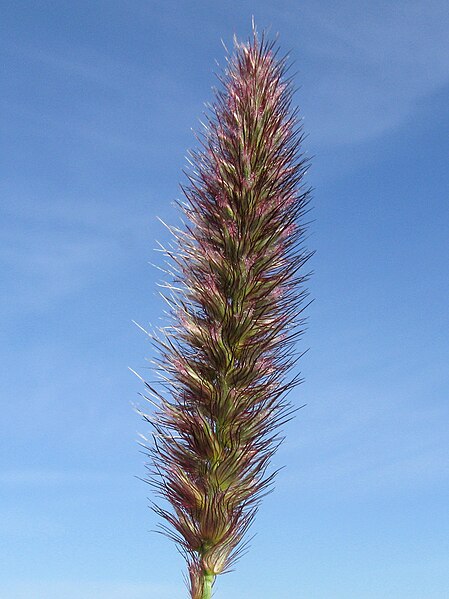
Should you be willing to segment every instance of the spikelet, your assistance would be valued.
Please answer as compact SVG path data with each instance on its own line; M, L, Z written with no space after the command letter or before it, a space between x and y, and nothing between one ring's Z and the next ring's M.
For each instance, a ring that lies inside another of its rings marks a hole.
M294 346L305 325L302 316L305 296L303 266L311 254L302 247L306 225L303 221L311 191L302 184L307 162L300 151L303 138L296 111L291 109L292 85L286 74L286 59L279 59L277 47L255 32L248 43L235 42L234 54L230 57L202 136L200 149L192 154L193 167L183 191L187 201L180 206L188 222L183 230L171 229L175 237L174 250L166 250L172 279L166 299L170 307L171 323L154 341L158 349L157 368L163 385L161 390L146 382L147 390L159 406L151 416L143 415L153 426L154 443L146 448L151 459L148 480L168 503L168 507L153 506L166 523L161 529L178 544L188 563L191 599L208 599L215 577L229 569L242 550L244 537L253 520L261 497L269 490L275 474L269 470L270 459L281 441L279 430L294 411L285 394L301 381L288 373L298 358Z

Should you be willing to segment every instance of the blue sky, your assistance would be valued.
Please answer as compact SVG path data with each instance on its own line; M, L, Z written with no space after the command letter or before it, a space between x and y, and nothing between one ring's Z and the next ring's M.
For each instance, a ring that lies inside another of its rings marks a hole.
M222 40L229 46L234 32L247 38L253 13L259 28L267 27L295 62L298 103L304 116L305 150L315 156L308 180L315 187L314 218L309 245L315 250L309 329L301 347L311 347L300 368L306 380L291 399L307 406L287 428L287 439L274 465L287 464L256 520L252 548L233 574L220 578L215 597L255 599L447 599L449 591L448 329L449 46L447 32L449 9L445 1L349 1L205 2L93 1L3 2L0 47L3 59L1 106L2 163L1 194L2 316L0 458L0 596L5 599L181 599L186 596L181 574L184 564L169 541L149 532L157 523L147 504L152 491L136 478L145 472L136 439L147 430L132 409L142 385L127 369L128 365L146 376L151 347L132 322L160 324L163 307L156 294L160 273L147 264L161 259L152 249L168 235L156 216L176 225L179 216L171 201L177 198L187 149L195 144L191 129L196 129L215 81L216 62L224 63Z

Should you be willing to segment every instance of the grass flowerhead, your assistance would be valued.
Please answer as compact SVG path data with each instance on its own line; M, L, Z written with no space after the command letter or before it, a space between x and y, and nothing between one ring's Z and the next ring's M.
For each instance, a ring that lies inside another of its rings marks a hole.
M191 599L208 599L216 576L230 569L244 546L244 540L262 496L270 489L275 473L270 471L270 460L282 439L280 429L294 411L285 394L301 381L290 373L297 359L296 341L303 331L305 264L311 254L303 246L306 225L304 221L310 194L303 181L307 163L301 151L303 137L296 109L292 109L293 86L287 75L287 60L279 57L277 47L255 32L248 44L236 41L200 139L200 148L192 154L187 184L182 188L186 199L180 206L187 223L182 229L171 229L174 236L173 249L166 249L170 276L165 297L170 307L171 322L154 341L159 351L156 366L162 385L146 383L148 395L156 399L157 409L144 417L152 424L154 441L147 449L151 460L148 479L165 502L153 508L165 520L164 531L177 543L188 562Z

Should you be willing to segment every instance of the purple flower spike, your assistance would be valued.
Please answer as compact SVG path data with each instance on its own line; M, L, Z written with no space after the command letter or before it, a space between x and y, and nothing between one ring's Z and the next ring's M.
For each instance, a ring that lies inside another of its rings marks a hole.
M169 524L161 529L177 543L188 562L190 599L209 599L216 575L228 571L242 551L244 537L253 520L262 496L270 489L275 473L269 471L270 460L282 440L279 429L295 411L285 396L301 379L288 374L298 357L293 348L304 327L305 274L302 269L311 254L303 246L306 225L303 221L311 191L302 184L307 162L300 151L303 137L296 110L291 110L292 86L286 75L286 58L279 58L276 47L254 31L250 43L236 43L201 139L201 149L193 154L194 167L183 190L187 201L181 207L189 225L174 232L176 250L166 250L172 278L167 297L173 324L154 340L158 349L157 368L162 380L160 391L145 383L152 397L157 399L158 407L153 415L143 415L153 428L154 443L146 448L151 459L149 480L169 506L153 508Z

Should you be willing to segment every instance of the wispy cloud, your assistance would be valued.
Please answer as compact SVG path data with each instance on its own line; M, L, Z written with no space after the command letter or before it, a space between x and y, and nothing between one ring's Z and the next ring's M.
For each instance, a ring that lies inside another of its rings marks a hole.
M33 233L26 232L4 235L0 257L5 272L9 273L8 293L2 296L1 309L4 315L12 312L32 310L37 311L48 308L53 302L78 290L84 286L101 261L115 253L113 245L107 240L92 237L83 239L72 233L43 231Z
M60 300L78 291L109 272L129 256L129 250L143 240L145 230L151 223L151 219L137 208L132 212L98 202L89 202L78 199L74 200L35 201L18 199L2 209L5 215L0 252L0 263L6 276L4 285L7 292L3 294L0 303L3 316L31 310L37 312L47 309Z
M166 599L181 599L185 594L184 588L173 585L164 585L152 583L141 583L98 581L86 582L74 580L72 581L51 581L45 582L39 581L4 583L0 585L0 596L10 599L87 599Z
M447 35L449 12L447 2L414 0L404 3L378 2L355 2L347 0L339 3L303 3L299 19L292 21L291 5L279 6L279 18L286 21L286 30L297 28L301 34L298 43L303 45L305 53L300 59L301 78L308 93L301 94L301 102L306 118L306 129L312 133L311 141L322 146L361 142L381 135L399 126L411 117L422 99L428 97L449 83L449 39Z
M324 489L333 496L353 494L371 495L378 492L388 495L409 490L428 489L430 485L449 484L449 465L445 463L442 448L436 446L424 448L420 446L416 448L405 447L401 449L394 447L390 453L386 452L377 454L361 444L357 452L353 446L344 448L336 447L332 455L317 455L309 460L303 458L301 466L296 472L292 472L292 468L279 477L279 490L290 492L293 487L297 490L323 493Z
M121 475L102 472L84 471L39 470L21 469L7 470L0 471L0 484L11 486L19 486L62 485L102 483L115 483L122 484L124 479L130 479L131 475L127 473L122 476Z
M388 397L376 398L365 394L359 389L356 398L347 398L352 393L333 393L332 402L323 402L306 421L304 416L296 435L287 440L285 451L289 452L290 462L294 454L298 455L298 467L290 467L280 475L279 488L291 491L292 487L306 491L322 493L324 488L331 489L333 494L393 493L406 490L427 488L431 485L449 485L449 462L445 456L447 411L447 406L426 404L416 405L412 398Z
M0 517L0 534L4 544L6 545L7 539L16 542L24 542L25 540L38 539L42 542L43 539L55 538L59 538L65 534L65 524L57 521L50 515L41 513L37 515L30 510L14 507L8 507L14 504L14 499L2 506ZM0 592L0 596L9 599L9 595Z
M21 126L26 125L28 131L38 130L40 138L53 140L56 134L63 134L71 139L78 139L92 147L106 151L116 151L122 154L131 152L137 154L149 153L148 143L141 131L135 131L135 135L126 134L119 126L121 114L112 115L105 121L104 115L109 112L106 108L102 110L93 110L91 115L87 118L80 115L76 116L69 113L56 116L45 110L38 110L34 107L13 102L1 101L2 112L14 123L20 122Z
M0 47L5 57L6 92L1 100L2 112L8 116L1 125L15 134L23 129L27 132L37 132L41 138L54 140L58 133L85 142L88 147L123 154L134 153L141 156L158 155L164 150L160 147L153 147L151 141L155 135L160 135L161 119L153 119L150 115L168 113L172 122L181 112L176 100L182 93L184 106L190 91L182 88L175 73L159 64L157 69L151 64L117 59L100 50L75 45L71 47L57 48L43 40L38 44L21 42L1 41ZM14 90L22 84L26 89L27 93L15 94ZM170 135L166 135L166 145L170 144ZM27 75L25 81L21 80L25 71Z
M148 72L132 62L112 58L107 54L90 47L74 46L68 49L64 49L47 46L43 39L39 45L33 45L22 40L18 43L2 40L1 46L6 56L37 65L41 66L48 70L52 70L62 77L70 77L83 80L103 88L109 88L122 95L128 95L130 86L135 90L148 85ZM153 81L175 80L168 72L161 69L151 73Z

